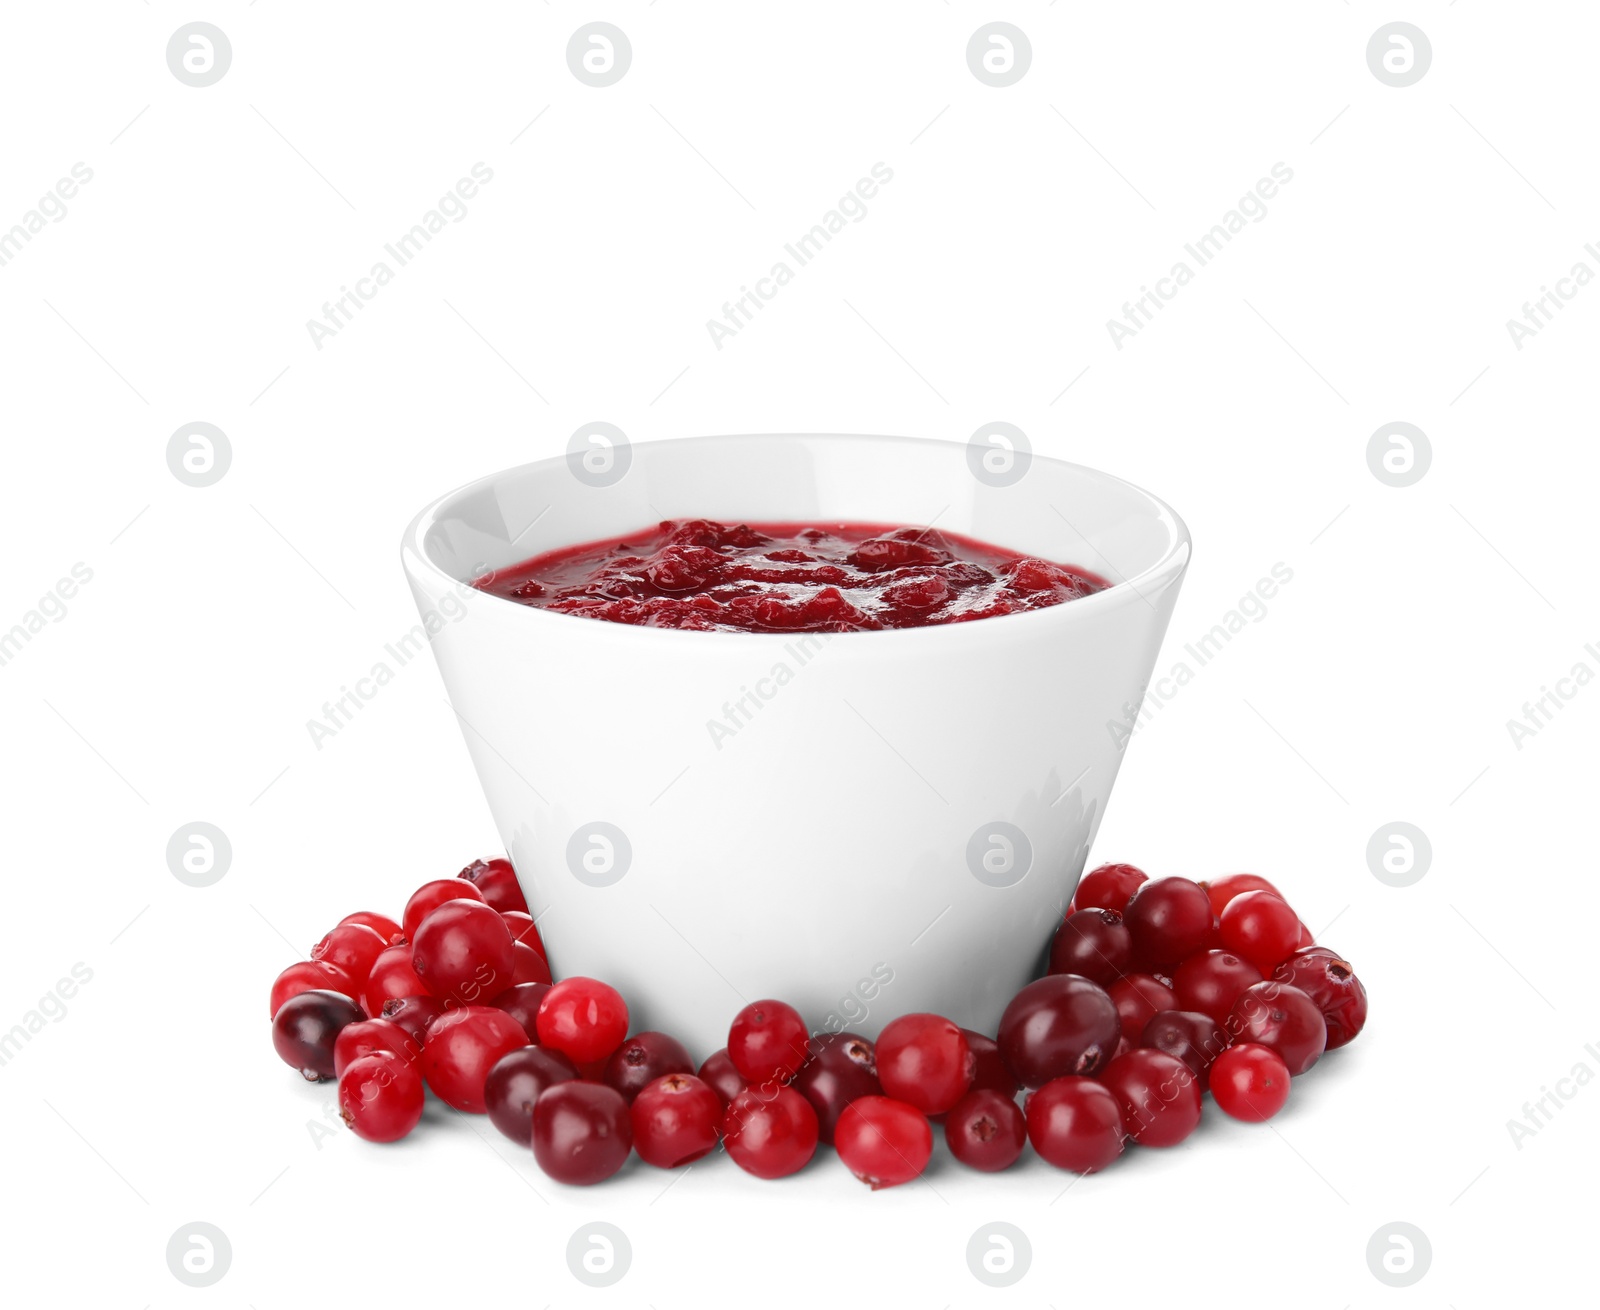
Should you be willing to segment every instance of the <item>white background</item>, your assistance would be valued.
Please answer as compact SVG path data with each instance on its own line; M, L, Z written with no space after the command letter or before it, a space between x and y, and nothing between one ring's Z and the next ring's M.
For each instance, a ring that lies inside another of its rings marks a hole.
M1 631L81 562L94 578L0 670L8 866L0 1032L81 961L94 977L0 1069L9 1187L8 1300L276 1307L357 1296L556 1306L826 1301L1035 1306L1223 1300L1244 1282L1305 1305L1497 1305L1592 1275L1590 1185L1600 1090L1585 1084L1520 1150L1506 1125L1580 1063L1600 1072L1592 969L1595 685L1517 749L1505 724L1581 661L1600 672L1593 564L1593 368L1600 290L1585 288L1519 352L1504 325L1600 241L1594 156L1596 16L1587 5L1192 5L950 4L385 6L155 3L8 7L0 57L0 231L83 161L94 177L0 272L0 364L6 420ZM1268 609L1137 733L1095 852L1166 874L1267 873L1359 968L1374 998L1368 1033L1306 1077L1270 1129L1209 1120L1188 1143L1075 1184L1037 1162L985 1179L938 1155L926 1184L870 1195L831 1158L776 1186L714 1159L673 1181L640 1165L602 1189L562 1190L485 1123L434 1123L398 1149L369 1148L326 1118L333 1089L304 1085L272 1056L263 1004L271 977L349 909L398 909L411 887L492 851L495 837L431 661L416 661L319 751L304 726L416 619L396 558L399 530L423 502L475 475L561 451L576 426L602 418L639 440L707 432L845 430L965 437L995 418L1021 425L1038 451L1112 470L1166 497L1189 521L1197 551L1160 665L1165 669L1279 561L1295 574ZM880 160L894 182L736 338L715 349L704 325ZM1116 350L1105 325L1281 160L1294 181L1136 337ZM494 180L321 351L305 325L480 160ZM633 1267L614 1289L586 1288L566 1268L567 1238L591 1218L627 1232ZM1024 1281L993 1292L967 1271L967 1239L992 1219L1021 1226L1034 1252ZM198 818L229 834L234 862L213 888L182 886L165 865L168 835ZM628 32L634 63L609 89L580 85L564 60L569 34L597 18ZM1027 31L1033 64L1011 88L981 85L963 57L969 35L994 18ZM183 86L164 60L169 35L194 18L227 31L233 64L211 88ZM183 1287L167 1269L168 1237L198 1219L228 1234L232 1268L208 1291ZM1434 59L1419 83L1396 90L1368 70L1367 39L1392 18L1426 29ZM1433 865L1413 887L1386 887L1367 868L1368 838L1397 818L1429 834ZM225 430L233 464L214 487L185 487L166 468L168 437L193 420ZM1368 470L1367 439L1392 420L1421 426L1434 454L1421 482L1395 490ZM1368 1238L1397 1219L1428 1234L1432 1268L1407 1291L1368 1271Z

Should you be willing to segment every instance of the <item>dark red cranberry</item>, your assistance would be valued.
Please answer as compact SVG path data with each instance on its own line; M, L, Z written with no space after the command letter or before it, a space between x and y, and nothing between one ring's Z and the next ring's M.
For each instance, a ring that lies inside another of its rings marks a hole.
M419 1064L427 1084L442 1101L466 1113L485 1112L484 1088L489 1071L502 1056L526 1044L526 1035L519 1024L505 1012L486 1006L465 1006L447 1011L430 1026Z
M499 913L483 903L459 899L447 902L427 915L412 934L412 966L431 994L453 1004L483 1004L513 984L514 951L511 935Z
M522 942L514 942L512 947L513 955L512 986L530 983L540 983L549 984L553 982L553 977L546 960L539 952Z
M1190 957L1178 966L1173 976L1172 988L1176 999L1176 1008L1207 1014L1219 1022L1225 1021L1239 995L1247 988L1262 980L1262 975L1253 964L1230 952L1219 950L1209 950Z
M421 1050L421 1043L414 1042L406 1031L384 1019L364 1019L348 1024L340 1030L334 1044L334 1065L335 1077L341 1077L348 1066L356 1060L372 1054L385 1053L394 1055L408 1063L414 1060Z
M721 1132L729 1156L745 1171L767 1180L790 1175L804 1166L814 1155L818 1139L817 1117L809 1101L791 1087L781 1086L767 1090L748 1088L733 1098L724 1114Z
M291 997L280 1006L272 1022L273 1044L280 1058L310 1081L322 1081L336 1076L334 1049L339 1032L349 1024L361 1021L365 1017L360 1007L349 997L332 991L308 990Z
M471 882L460 878L435 880L425 884L414 893L405 906L402 921L403 934L409 940L414 940L417 929L425 917L445 903L454 899L463 899L475 902L483 902L483 896Z
M873 1043L857 1034L841 1032L822 1034L811 1039L809 1058L791 1084L810 1102L817 1114L820 1142L831 1145L834 1140L834 1131L840 1115L849 1103L863 1096L883 1094L877 1074Z
M866 1096L853 1101L841 1115L836 1132L836 1149L841 1160L854 1176L875 1190L908 1182L921 1175L932 1153L932 1133L926 1116L914 1106L886 1096Z
M535 1158L545 1173L557 1181L575 1185L592 1185L615 1175L626 1161L634 1141L629 1107L617 1091L602 1084L569 1080L550 1087L539 1096L533 1111L532 1142Z
M707 1155L717 1145L723 1106L715 1091L694 1075L673 1072L654 1080L639 1091L630 1108L635 1147L641 1159L654 1167L673 1168L686 1165Z
M1050 1080L1026 1098L1025 1115L1028 1138L1041 1158L1055 1167L1082 1174L1098 1172L1113 1163L1123 1152L1126 1135L1120 1105L1111 1091L1097 1081L1086 1077L1070 1076Z
M1077 975L1054 975L1039 979L1023 988L1006 1007L999 1025L998 1044L1009 1069L1024 1086L1036 1088L1059 1076L1096 1074L1111 1057L1119 1035L1118 1009L1104 988Z
M974 1058L974 1074L969 1093L982 1090L996 1091L1012 1099L1020 1088L1020 1084L1007 1065L998 1044L994 1039L974 1030L962 1029Z
M443 1004L431 996L420 995L392 999L385 1002L380 1011L381 1018L402 1028L416 1045L419 1050L425 1042L428 1029L437 1018L445 1012Z
M558 1083L576 1080L580 1074L572 1062L558 1052L537 1046L524 1046L511 1050L499 1058L491 1068L484 1082L484 1101L490 1120L501 1133L524 1147L531 1147L534 1105L544 1091Z
M1120 1033L1132 1044L1136 1044L1145 1026L1154 1015L1162 1010L1177 1008L1174 991L1152 975L1137 972L1112 983L1109 993L1119 1017Z
M524 912L511 911L501 914L514 940L531 948L548 964L548 954L532 916Z
M542 1001L536 1021L539 1042L561 1051L581 1067L604 1060L621 1044L628 1030L628 1009L620 993L604 982L581 976L572 976L553 985Z
M1327 1025L1318 1006L1307 994L1296 987L1276 981L1264 981L1246 990L1237 1000L1226 1025L1233 1044L1256 1043L1269 1047L1280 1055L1292 1076L1297 1076L1312 1067L1324 1052L1327 1038Z
M1139 1046L1159 1050L1180 1060L1202 1081L1211 1064L1230 1043L1222 1025L1208 1015L1196 1012L1171 1010L1159 1012L1150 1019L1141 1035Z
M1226 875L1200 884L1206 889L1213 913L1219 916L1232 899L1247 892L1260 890L1281 896L1276 887L1266 879L1254 874L1242 873Z
M312 990L332 991L354 998L360 997L362 988L342 970L325 962L307 960L293 963L280 973L272 985L270 999L270 1017L274 1017L283 1004L293 996Z
M517 911L526 913L528 908L513 867L507 859L493 858L486 861L477 860L462 870L458 876L473 883L489 906L499 912Z
M677 1039L659 1031L644 1031L629 1038L607 1058L601 1080L619 1092L630 1104L646 1085L669 1074L694 1074L695 1066L686 1049Z
M878 1077L886 1097L905 1102L924 1114L941 1114L949 1110L970 1089L976 1064L962 1030L948 1019L930 1013L915 1013L896 1018L883 1028L875 1045Z
M943 1128L946 1142L953 1156L966 1166L985 1172L996 1172L1009 1168L1019 1157L1026 1143L1026 1127L1024 1115L1013 1096L990 1089L974 1089L961 1099L946 1117Z
M1086 977L1105 987L1132 969L1133 950L1131 934L1118 911L1087 907L1068 915L1056 932L1050 952L1049 972L1053 974L1075 974Z
M1127 905L1122 915L1132 937L1135 959L1147 970L1170 970L1187 957L1205 948L1213 927L1213 912L1206 891L1193 881L1179 877L1168 877L1143 883Z
M1362 1030L1366 1021L1368 1004L1366 991L1350 964L1326 948L1314 946L1297 952L1277 967L1273 974L1274 979L1303 990L1320 1009L1327 1027L1327 1049L1331 1050L1347 1044Z
M387 940L371 927L358 924L341 924L323 937L310 951L311 960L329 963L340 969L360 986L364 984L377 958L387 945Z
M377 958L362 993L363 1003L369 1015L378 1016L387 1000L410 996L431 994L412 966L411 947L403 942L387 947Z
M1202 1084L1187 1064L1161 1051L1140 1047L1114 1060L1101 1075L1102 1084L1116 1096L1122 1112L1124 1130L1132 1140L1149 1147L1173 1147L1188 1137L1200 1121L1202 1106Z
M747 1084L732 1062L725 1048L720 1049L707 1058L698 1069L698 1077L714 1090L725 1107L741 1092L746 1089Z
M781 1001L767 999L746 1004L736 1015L730 1027L727 1052L735 1067L749 1084L758 1086L788 1082L804 1063L808 1053L808 1035L803 1018L794 1008Z
M1287 958L1296 948L1301 926L1295 911L1281 898L1270 892L1259 890L1240 894L1231 900L1220 915L1220 934L1223 946L1248 960L1265 973Z
M537 1016L539 1008L551 985L547 983L525 983L513 986L493 999L491 1003L495 1008L505 1011L521 1024L529 1042L538 1043L537 1026Z
M1084 875L1077 888L1073 901L1079 909L1100 908L1121 912L1134 894L1149 878L1143 871L1130 864L1107 863L1100 866Z
M340 1074L337 1091L340 1116L348 1127L364 1140L380 1143L396 1141L410 1133L421 1119L425 1101L423 1079L411 1062L391 1053L373 1053L355 1060Z

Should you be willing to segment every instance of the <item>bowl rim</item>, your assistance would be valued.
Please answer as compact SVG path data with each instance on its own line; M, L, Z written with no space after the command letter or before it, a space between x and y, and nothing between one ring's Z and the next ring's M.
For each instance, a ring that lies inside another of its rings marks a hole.
M990 629L992 622L1005 622L1007 631L1020 636L1016 623L1068 622L1130 603L1155 604L1145 591L1162 589L1186 568L1192 553L1191 533L1182 517L1164 500L1130 481L1086 465L1030 452L1030 461L1067 469L1121 487L1148 502L1169 525L1170 541L1158 559L1134 575L1116 580L1102 591L1057 605L970 622L821 634L805 632L754 632L653 627L588 618L582 628L609 630L612 636L590 631L592 640L711 642L719 649L760 644L778 648L813 635L832 639L928 640L931 634L950 634L936 639L957 640L955 633ZM436 564L425 548L425 538L445 507L479 489L517 474L567 465L566 452L497 470L459 485L425 505L408 524L400 539L402 563L409 576L424 574L447 587L464 589L485 600L532 616L528 622L557 623L573 637L567 626L585 617L530 606L490 593ZM628 443L631 450L665 447L690 447L712 443L792 440L815 442L876 441L967 450L969 442L902 434L766 432L705 434Z

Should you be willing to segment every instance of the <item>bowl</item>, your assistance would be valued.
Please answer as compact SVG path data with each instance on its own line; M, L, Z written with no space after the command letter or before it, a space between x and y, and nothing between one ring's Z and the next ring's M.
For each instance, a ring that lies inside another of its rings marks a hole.
M856 435L717 436L628 445L619 435L470 483L424 508L404 535L402 560L469 754L558 976L591 975L619 987L632 1009L632 1028L669 1030L702 1058L724 1044L730 1019L748 1001L775 996L797 1006L813 1030L876 1033L894 1016L928 1010L992 1034L1007 1000L1036 973L1095 838L1190 557L1185 524L1161 501L1116 477L1005 445ZM1097 572L1114 584L1095 595L1039 610L945 626L825 635L681 631L631 626L532 608L478 590L471 580L549 549L620 535L678 516L740 521L853 521L930 525Z

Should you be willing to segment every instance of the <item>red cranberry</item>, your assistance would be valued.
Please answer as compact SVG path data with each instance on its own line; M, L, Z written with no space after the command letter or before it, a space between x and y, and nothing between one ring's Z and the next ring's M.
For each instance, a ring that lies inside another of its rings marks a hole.
M430 1026L419 1064L428 1086L451 1107L469 1113L485 1112L484 1086L490 1069L503 1055L526 1044L526 1035L519 1024L503 1011L485 1006L466 1006L448 1011Z
M354 998L359 997L362 989L343 970L324 962L306 960L290 965L278 975L271 988L270 1005L270 1017L274 1017L283 1004L293 996L312 990L332 991Z
M1121 1108L1115 1096L1104 1085L1087 1077L1069 1076L1050 1080L1026 1098L1025 1115L1028 1138L1040 1157L1055 1167L1082 1174L1098 1172L1116 1161L1124 1149L1125 1134Z
M970 1089L976 1064L962 1030L951 1021L935 1014L915 1013L896 1018L884 1027L876 1044L877 1075L886 1097L904 1101L925 1115L947 1112Z
M580 1074L572 1062L558 1052L537 1046L521 1046L502 1055L491 1068L484 1082L484 1101L490 1120L501 1133L524 1147L531 1147L534 1105L544 1091L558 1083L576 1080Z
M507 859L493 858L487 861L477 860L462 870L458 876L473 883L489 906L499 912L516 911L526 913L528 908L513 867Z
M1174 991L1151 975L1136 972L1119 980L1110 987L1109 993L1119 1018L1119 1031L1132 1044L1136 1044L1145 1026L1154 1015L1162 1010L1177 1008Z
M374 1053L355 1060L340 1074L337 1089L340 1117L363 1140L380 1143L392 1142L403 1138L415 1128L423 1114L425 1097L422 1077L412 1063L392 1053Z
M1221 1024L1204 1013L1171 1010L1158 1012L1146 1025L1139 1041L1139 1047L1159 1050L1180 1060L1199 1078L1203 1079L1212 1062L1228 1047L1228 1038Z
M1297 949L1304 949L1315 945L1314 936L1302 921L1300 925L1297 940Z
M970 1029L962 1029L974 1058L974 1074L969 1093L981 1090L996 1091L1012 1099L1020 1088L1020 1084L1007 1065L997 1042L992 1038Z
M1276 887L1266 879L1254 874L1241 873L1222 876L1202 884L1206 889L1213 913L1219 916L1233 898L1250 891L1264 891L1281 896Z
M365 983L377 958L387 945L386 939L372 928L357 924L343 924L330 931L311 950L311 960L329 963L340 969L359 985Z
M656 1168L675 1168L705 1157L716 1145L724 1106L714 1090L692 1074L674 1072L655 1079L640 1090L630 1108L635 1147L641 1159Z
M400 924L387 916L369 911L359 911L346 916L340 920L339 926L358 924L372 929L378 933L386 945L392 943L395 938L402 935L402 928Z
M1051 948L1049 972L1053 974L1075 974L1086 977L1105 987L1132 969L1133 950L1131 934L1118 911L1092 908L1078 910L1067 916L1056 932Z
M1267 891L1251 891L1235 896L1220 914L1220 934L1224 948L1248 960L1265 974L1295 951L1301 925L1293 909L1279 897Z
M412 934L412 966L431 994L454 1004L483 1004L513 984L513 942L501 915L483 903L457 899L446 903L428 914Z
M746 1089L747 1084L732 1062L725 1049L720 1049L707 1058L698 1069L698 1077L714 1090L725 1107L741 1092Z
M860 1180L875 1190L905 1183L921 1175L932 1153L932 1133L926 1116L914 1106L886 1096L865 1096L850 1103L841 1115L836 1130L836 1148L841 1161Z
M1007 1006L999 1024L998 1043L1008 1068L1024 1086L1036 1088L1057 1077L1068 1075L1094 1075L1109 1061L1119 1035L1118 1009L1104 988L1077 975L1051 975L1026 985Z
M507 911L502 916L514 940L528 946L548 962L548 955L532 916L525 912Z
M778 1000L759 1000L743 1007L733 1019L726 1049L735 1067L748 1084L759 1085L788 1082L805 1061L808 1051L808 1035L804 1021L794 1008Z
M1246 1122L1261 1122L1272 1117L1281 1110L1289 1095L1291 1078L1287 1066L1275 1051L1256 1043L1243 1043L1223 1052L1212 1066L1209 1076L1209 1086L1218 1107L1233 1118Z
M628 1009L621 995L609 985L592 978L573 976L553 985L541 1004L535 1023L540 1043L561 1051L581 1066L604 1060L620 1045L627 1032Z
M1171 1147L1187 1138L1200 1121L1202 1108L1202 1085L1190 1068L1180 1060L1159 1050L1143 1048L1131 1051L1112 1062L1101 1075L1101 1081L1117 1099L1122 1111L1123 1128L1132 1140L1149 1147Z
M1176 1008L1206 1014L1219 1022L1225 1021L1239 995L1248 987L1262 980L1262 974L1253 964L1228 951L1210 950L1191 956L1179 965L1173 976L1173 989L1176 999Z
M420 995L393 999L385 1002L380 1011L381 1018L402 1028L416 1045L419 1051L426 1039L428 1030L434 1021L445 1012L445 1008L437 999L430 996Z
M1312 947L1299 951L1279 965L1272 975L1274 979L1298 988L1308 995L1321 1011L1327 1027L1327 1049L1332 1050L1346 1044L1359 1034L1366 1021L1368 1005L1366 992L1350 964L1326 948Z
M531 947L521 942L514 942L512 946L513 955L512 986L528 983L539 983L550 984L554 979L544 957Z
M614 1089L592 1082L568 1081L555 1084L539 1096L533 1111L532 1143L535 1157L543 1171L558 1182L588 1186L613 1176L626 1162L634 1141L629 1106Z
M274 1048L285 1063L301 1072L308 1081L321 1081L335 1077L334 1048L339 1032L348 1025L363 1020L363 1012L350 997L332 991L308 990L291 997L280 1006L271 1024Z
M1148 970L1170 970L1184 959L1207 946L1213 925L1213 913L1206 891L1188 878L1168 877L1144 883L1128 903L1122 915L1131 934L1136 960Z
M417 929L425 917L450 900L461 899L477 902L483 902L482 895L470 881L457 878L431 881L419 888L408 901L403 912L402 925L403 934L409 940L414 940Z
M849 1103L864 1096L881 1095L883 1090L877 1075L874 1045L865 1038L850 1032L821 1034L810 1042L810 1057L794 1079L793 1086L811 1103L818 1117L820 1142L832 1145L838 1118Z
M602 1081L619 1092L630 1104L646 1085L669 1074L694 1074L695 1066L686 1049L677 1039L659 1031L644 1031L629 1038L609 1056L602 1074Z
M340 1030L333 1047L335 1077L341 1077L347 1067L358 1059L377 1053L391 1054L408 1063L420 1054L421 1044L414 1042L404 1030L389 1021L381 1019L363 1019L348 1024Z
M953 1156L966 1166L985 1172L996 1172L1009 1168L1019 1157L1026 1143L1027 1136L1024 1114L1012 1096L990 1089L974 1089L962 1098L946 1117L943 1128L946 1142Z
M1297 1076L1312 1067L1324 1052L1327 1036L1327 1025L1318 1006L1306 993L1293 986L1275 981L1266 981L1253 986L1240 995L1226 1023L1234 1044L1259 1043L1276 1051L1284 1061L1291 1075Z
M529 1042L538 1042L536 1021L538 1010L545 996L550 990L550 983L525 983L515 985L492 1000L491 1004L496 1008L504 1011L522 1025Z
M1147 874L1131 864L1108 863L1101 865L1084 876L1078 885L1073 901L1079 909L1098 908L1121 912L1138 888L1147 881Z
M765 1179L776 1179L796 1172L812 1159L818 1140L817 1115L807 1100L791 1087L781 1086L771 1090L746 1089L733 1098L724 1115L720 1130L729 1156L746 1172Z
M429 995L429 990L412 966L411 946L401 943L387 947L376 959L362 993L363 1003L369 1015L378 1016L387 1001L417 995Z

